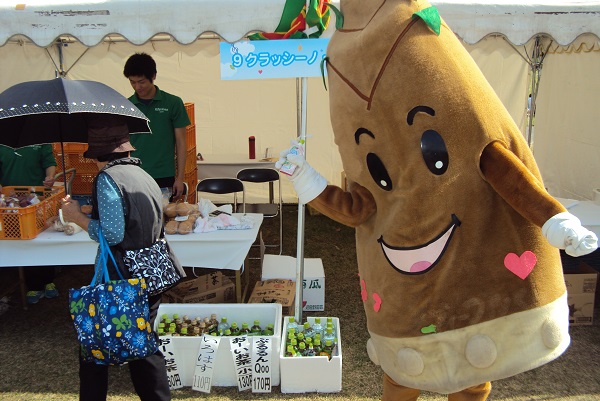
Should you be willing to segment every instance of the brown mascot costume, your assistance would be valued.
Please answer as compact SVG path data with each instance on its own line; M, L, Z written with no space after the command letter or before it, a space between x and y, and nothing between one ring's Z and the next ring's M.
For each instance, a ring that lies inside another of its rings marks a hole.
M582 227L578 219L547 193L533 157L520 131L466 50L430 4L420 0L340 0L344 26L334 33L326 54L332 126L347 177L351 183L347 191L329 184L299 155L283 151L278 166L287 160L298 166L291 179L300 200L338 222L355 228L360 287L370 335L367 348L370 359L384 370L383 401L415 401L422 390L448 394L449 401L485 400L491 389L491 381L504 378L541 366L560 356L569 345L567 298L558 248L574 256L590 253L598 247L596 235Z

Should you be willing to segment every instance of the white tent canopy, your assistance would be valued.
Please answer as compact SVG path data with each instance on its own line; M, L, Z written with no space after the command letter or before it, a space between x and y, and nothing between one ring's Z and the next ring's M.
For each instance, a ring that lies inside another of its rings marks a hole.
M98 45L108 34L120 34L132 43L138 45L145 43L157 34L168 33L179 43L188 44L196 40L199 35L209 32L216 33L228 42L235 42L251 31L271 31L276 27L286 0L146 0L142 1L120 0L97 0L79 1L57 0L32 0L22 4L8 3L1 6L0 45L16 34L24 35L40 47L50 46L60 35L71 35L87 46ZM593 33L600 37L600 0L537 0L529 1L499 0L482 2L463 0L433 0L443 17L460 38L472 45L491 33L503 34L513 44L522 45L539 33L550 35L558 44L567 45L583 33Z
M143 0L97 0L79 1L57 0L31 0L22 4L0 2L0 91L22 81L53 78L58 73L73 79L89 79L103 82L128 96L133 92L122 73L123 64L130 54L141 51L149 52L158 62L158 86L196 105L196 126L198 150L204 153L247 153L247 136L256 135L258 153L271 146L275 153L288 146L290 138L295 137L297 120L296 83L292 80L221 81L219 73L219 39L233 42L254 31L273 31L278 24L286 0ZM599 124L596 107L600 102L600 80L596 79L600 64L600 0L469 1L463 0L432 0L447 23L464 43L525 135L527 131L527 98L530 88L532 71L539 73L543 62L544 67L537 98L534 153L547 187L554 196L591 199L593 188L600 187L600 136L597 131ZM308 133L313 135L309 160L332 184L340 184L341 161L334 143L329 118L328 95L318 77L308 80ZM284 190L286 201L294 201L294 194L289 184ZM333 20L325 36L332 35L335 25Z

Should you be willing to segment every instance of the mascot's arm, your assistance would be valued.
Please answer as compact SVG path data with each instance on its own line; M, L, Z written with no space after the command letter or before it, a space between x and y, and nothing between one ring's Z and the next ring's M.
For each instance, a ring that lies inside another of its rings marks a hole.
M487 181L503 199L525 218L540 227L553 216L566 211L563 205L547 193L543 185L523 164L514 154L498 142L493 142L484 149L480 162L481 170Z
M309 203L314 208L325 215L342 224L352 227L356 227L363 223L375 213L376 209L376 205L373 197L367 189L355 183L351 183L351 190L347 192L336 186L328 185L322 193Z
M542 228L542 233L551 245L564 250L569 256L581 256L596 251L598 244L598 240L595 234L582 226L578 218L567 211L562 204L549 195L541 183L524 165L514 154L497 142L489 144L484 150L480 160L481 171L488 182L503 199L525 218Z
M297 167L289 177L301 203L309 204L323 214L340 223L352 227L356 227L364 222L375 213L376 209L375 201L372 195L366 188L354 183L350 183L348 192L336 186L328 185L326 179L319 174L304 158L303 152L290 152L294 147L299 146L298 142L292 140L292 148L280 152L280 158L275 167L279 169L288 162Z

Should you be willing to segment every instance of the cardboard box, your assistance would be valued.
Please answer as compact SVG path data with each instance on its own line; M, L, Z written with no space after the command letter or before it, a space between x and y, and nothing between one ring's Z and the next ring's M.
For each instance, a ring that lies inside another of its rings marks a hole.
M281 279L271 279L257 282L249 298L248 303L264 304L277 303L282 305L282 311L283 315L294 315L296 288L295 287L295 282L291 280Z
M564 274L568 294L580 294L593 293L596 291L598 275L598 272L586 263L580 263L576 269L572 270L568 270L568 272Z
M187 291L182 291L180 285L162 294L162 302L169 303L228 303L235 302L236 298L235 289L235 284L225 276L219 276L219 286L216 287L208 281L205 276L190 281L194 282L199 280L200 284L187 285L182 288L187 288ZM200 291L201 288L206 288L207 284L211 289Z
M571 326L586 325L592 325L594 312L595 293L572 294L568 293L567 295L568 299L569 315L569 322Z
M304 258L304 265L303 294L303 311L324 311L325 301L325 275L321 258ZM276 279L274 278L296 280L296 258L289 256L267 254L264 256L261 280Z
M161 304L158 310L158 317L165 313L171 315L175 313L180 315L197 316L209 316L213 313L217 313L217 320L225 315L230 323L235 321L240 325L244 322L260 321L261 325L274 324L274 333L271 337L273 344L273 350L271 383L275 386L280 384L280 375L279 358L282 318L282 312L281 305L277 304ZM201 338L197 337L171 337L174 347L178 370L183 386L192 386ZM237 386L237 378L235 372L235 366L231 355L230 339L237 337L223 337L217 351L214 365L215 369L212 380L212 386ZM155 331L158 326L159 318L155 322Z
M183 280L172 289L182 295L197 293L197 294L218 288L223 285L225 276L219 271L215 271L208 274L197 277L188 277Z
M306 393L311 392L328 393L339 392L342 388L342 345L340 332L339 319L334 317L333 322L336 328L338 343L338 353L329 360L327 356L319 356L298 358L296 357L285 357L285 330L282 330L280 357L281 393ZM283 323L283 328L287 327L289 317L285 317ZM314 317L306 317L312 326L314 322Z

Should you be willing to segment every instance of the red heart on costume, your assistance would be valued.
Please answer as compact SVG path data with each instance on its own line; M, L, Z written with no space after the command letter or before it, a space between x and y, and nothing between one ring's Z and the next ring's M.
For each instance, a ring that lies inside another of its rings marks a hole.
M258 70L258 73L261 74L262 74L263 70Z
M537 257L533 252L529 251L525 251L520 257L514 253L507 254L504 260L504 264L507 269L519 277L524 280L532 271L537 262Z

